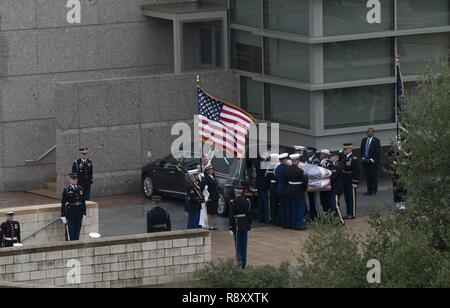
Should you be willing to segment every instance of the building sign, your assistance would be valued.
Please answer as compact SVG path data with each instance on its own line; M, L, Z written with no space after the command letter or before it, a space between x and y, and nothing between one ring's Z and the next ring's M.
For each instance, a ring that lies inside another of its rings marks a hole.
M81 5L80 0L68 0L66 6L68 10L67 12L66 19L69 24L80 24L81 22Z
M370 24L381 24L381 4L379 0L369 0L367 3L367 8L370 8L369 12L367 14L367 22Z

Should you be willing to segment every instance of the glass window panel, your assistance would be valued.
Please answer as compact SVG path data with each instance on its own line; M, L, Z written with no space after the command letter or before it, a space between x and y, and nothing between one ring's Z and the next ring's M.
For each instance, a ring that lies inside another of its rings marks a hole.
M198 3L203 4L207 4L219 6L226 7L228 6L228 1L226 0L202 0Z
M450 2L447 0L403 0L397 2L398 12L398 28L401 29L417 28L450 25Z
M260 82L252 80L251 78L241 77L241 82L240 86L241 90L241 104L242 108L248 112L256 118L263 119L264 111L264 101L263 97L264 93L264 84Z
M264 8L265 28L277 31L288 32L309 35L309 0L266 0Z
M327 36L346 34L373 32L389 30L393 29L394 11L394 7L393 0L380 0L381 8L381 23L368 23L367 16L371 9L372 8L367 8L367 1L359 0L323 0L323 15L324 35Z
M391 123L395 122L395 85L389 85L336 89L324 92L324 113L325 129L342 128L347 127L373 125L384 123Z
M214 69L223 67L223 43L222 38L223 38L221 22L219 21L212 21L210 22L195 22L183 23L183 53L182 57L183 61L183 70L187 71L191 70L206 69Z
M261 6L263 1L259 0L231 0L230 4L231 6L231 22L243 25L257 27L261 27L262 15L261 17L262 8Z
M430 34L414 36L404 36L398 38L398 52L401 57L401 66L403 75L418 75L424 70L429 63L436 59L439 59L445 61L449 61L450 55L450 35L446 32L441 34Z
M273 122L285 124L310 129L310 96L309 92L293 88L267 84L266 89L266 102L268 106L268 112L266 118Z
M265 45L265 61L266 69L265 73L272 76L295 80L308 82L310 80L309 71L309 48L307 45L295 42L268 38Z
M353 41L324 44L324 78L325 82L334 82L354 80L379 78L392 76L394 75L393 56L393 40L390 38L378 39Z
M233 68L256 73L262 73L262 38L251 34L247 32L239 31L231 31L232 57L232 66Z

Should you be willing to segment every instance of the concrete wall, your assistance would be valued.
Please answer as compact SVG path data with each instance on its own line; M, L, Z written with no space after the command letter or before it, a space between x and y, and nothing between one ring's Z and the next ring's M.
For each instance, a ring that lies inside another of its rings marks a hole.
M196 83L196 74L183 74L181 75L159 75L136 78L128 78L94 81L60 83L56 92L57 106L56 110L57 128L57 162L58 188L63 187L64 177L69 171L73 161L78 156L77 149L81 146L89 147L94 166L94 183L93 190L94 196L99 196L128 193L140 192L141 168L150 161L170 154L171 141L177 137L171 135L172 125L178 121L192 123L197 106ZM238 76L229 72L218 71L201 73L202 83L205 89L215 96L228 101L237 102L239 97Z
M22 243L26 245L41 245L45 244L65 241L65 225L60 221L61 213L61 204L48 204L42 205L21 207L13 209L15 212L15 219L20 222L21 230ZM98 232L99 228L99 223L98 204L94 202L87 202L87 218L83 221L83 225L80 236L81 239L88 239L91 232ZM3 216L7 209L0 209L0 216ZM34 235L31 236L37 229L43 229Z
M0 191L11 191L35 188L41 183L55 176L55 152L34 166L27 166L24 160L37 158L56 143L56 132L55 109L59 101L54 98L56 82L75 80L89 80L122 76L132 76L165 73L171 72L173 65L173 40L171 23L142 17L141 6L148 2L144 0L80 0L82 7L81 24L69 25L66 20L66 0L1 0L0 5Z
M0 284L20 283L56 286L94 288L115 288L148 286L176 282L193 279L195 272L204 267L206 263L211 261L211 239L209 231L199 230L187 230L166 233L138 235L132 236L108 238L96 240L51 244L19 248L7 248L0 250ZM80 265L80 284L69 284L67 278L69 271L73 268L69 261L75 261Z

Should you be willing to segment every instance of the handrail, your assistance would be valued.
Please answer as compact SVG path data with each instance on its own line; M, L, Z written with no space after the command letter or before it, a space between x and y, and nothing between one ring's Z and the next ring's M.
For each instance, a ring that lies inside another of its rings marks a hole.
M40 161L47 156L53 151L56 149L56 145L54 146L49 149L38 158L34 160L27 160L24 162L29 163L35 163Z
M34 237L41 231L47 228L47 227L60 220L60 218L56 218L56 219L42 226L31 233L22 239L22 243L23 242L32 237Z

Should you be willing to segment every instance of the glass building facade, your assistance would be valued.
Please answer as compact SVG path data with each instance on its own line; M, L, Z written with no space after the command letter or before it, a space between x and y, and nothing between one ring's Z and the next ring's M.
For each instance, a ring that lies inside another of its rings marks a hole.
M240 74L241 105L260 120L280 123L284 130L313 138L335 135L360 134L370 126L380 130L395 132L396 74L394 56L397 52L400 56L402 72L405 83L411 88L418 76L431 61L438 58L444 61L450 61L450 1L445 0L244 0L206 0L205 2L228 7L230 28L230 66Z

